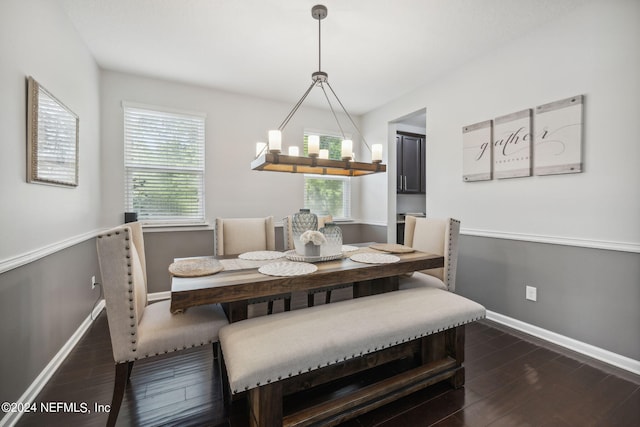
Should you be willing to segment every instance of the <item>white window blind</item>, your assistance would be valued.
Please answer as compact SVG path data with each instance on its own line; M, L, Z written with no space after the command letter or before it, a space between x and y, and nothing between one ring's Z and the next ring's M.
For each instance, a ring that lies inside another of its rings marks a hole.
M351 177L314 175L312 174L305 174L304 199L304 207L319 215L324 215L331 214L334 220L342 220L351 218ZM329 158L341 160L341 145L342 137L318 132L305 131L304 138L304 155L308 155L308 134L320 135L320 148L329 150Z
M125 183L126 211L138 213L138 219L147 223L204 223L204 184L205 118L204 114L166 111L158 108L128 103L123 103L124 114L125 168Z

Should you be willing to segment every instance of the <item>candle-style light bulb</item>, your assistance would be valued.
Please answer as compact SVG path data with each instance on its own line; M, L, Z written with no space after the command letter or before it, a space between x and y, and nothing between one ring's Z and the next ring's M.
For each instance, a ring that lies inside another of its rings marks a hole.
M372 162L374 163L378 163L382 161L383 148L382 144L373 144L372 147Z
M270 152L279 153L281 150L281 144L282 138L281 131L279 130L269 130L268 134L269 136L269 150Z
M320 145L320 139L318 135L309 135L308 138L308 155L311 157L316 157L319 155Z
M353 150L352 144L352 140L350 140L346 139L342 141L341 152L341 156L342 160L349 160L352 158Z

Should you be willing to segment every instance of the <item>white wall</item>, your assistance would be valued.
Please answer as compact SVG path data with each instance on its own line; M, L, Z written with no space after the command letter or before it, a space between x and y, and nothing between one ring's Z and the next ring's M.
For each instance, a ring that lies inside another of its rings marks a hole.
M363 116L363 132L369 142L387 142L388 122L424 107L427 111L427 214L436 217L451 216L461 218L463 228L604 241L640 243L640 167L640 146L638 142L640 105L640 1L594 1L569 15L555 21L453 71L433 83ZM533 177L472 183L462 182L462 126L474 123L578 94L585 94L584 121L584 172L579 174ZM388 196L385 182L363 187L363 212L370 220L384 220L387 210L377 202Z
M206 113L206 217L212 224L215 217L253 217L273 215L278 222L285 216L294 212L303 206L303 175L253 171L249 167L255 155L255 143L260 140L265 141L268 130L278 126L293 105L206 88L103 70L101 80L102 136L102 168L104 176L102 192L104 205L102 221L109 225L121 223L124 209L123 132L123 115L121 104L122 100ZM303 105L283 132L283 149L294 143L302 148L303 132L305 128L332 131L338 130L331 113ZM368 177L352 178L352 216L357 219L360 215L358 201L359 181ZM341 123L348 123L346 117L341 117Z
M0 5L0 127L2 131L2 153L0 160L0 261L79 235L93 231L99 227L100 197L99 148L99 72L96 64L58 3L45 0L1 0ZM26 183L26 78L29 74L79 116L79 185L75 188L68 188Z

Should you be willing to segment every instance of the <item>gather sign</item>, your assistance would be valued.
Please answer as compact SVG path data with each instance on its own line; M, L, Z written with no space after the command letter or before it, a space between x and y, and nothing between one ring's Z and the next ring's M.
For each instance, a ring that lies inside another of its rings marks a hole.
M534 117L532 109L527 109L463 127L463 182L532 176L532 172L539 175L574 173L582 171L581 149L582 141L582 115L583 95L576 96L536 107Z

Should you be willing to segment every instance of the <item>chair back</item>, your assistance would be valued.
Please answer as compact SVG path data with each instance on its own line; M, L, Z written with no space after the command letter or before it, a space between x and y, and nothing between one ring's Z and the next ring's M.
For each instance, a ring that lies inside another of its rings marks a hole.
M135 359L138 340L138 325L143 315L147 302L146 272L143 235L140 223L134 222L113 229L99 235L96 240L98 257L106 306L109 328L114 356L114 360L118 363Z
M444 268L440 268L424 270L422 272L437 278L441 280L449 291L455 291L455 283L458 253L458 242L460 226L460 221L452 218L443 219L425 218L419 218L411 216L405 216L405 245L409 246L421 251L444 256Z
M275 250L275 230L273 216L263 218L216 218L215 235L215 253L220 256L225 255L232 255L239 254L250 251L269 250Z
M295 249L293 238L292 219L292 215L288 215L287 217L283 218L283 222L284 248L285 251ZM322 228L325 224L333 221L332 215L327 215L325 216L318 216L318 229Z

